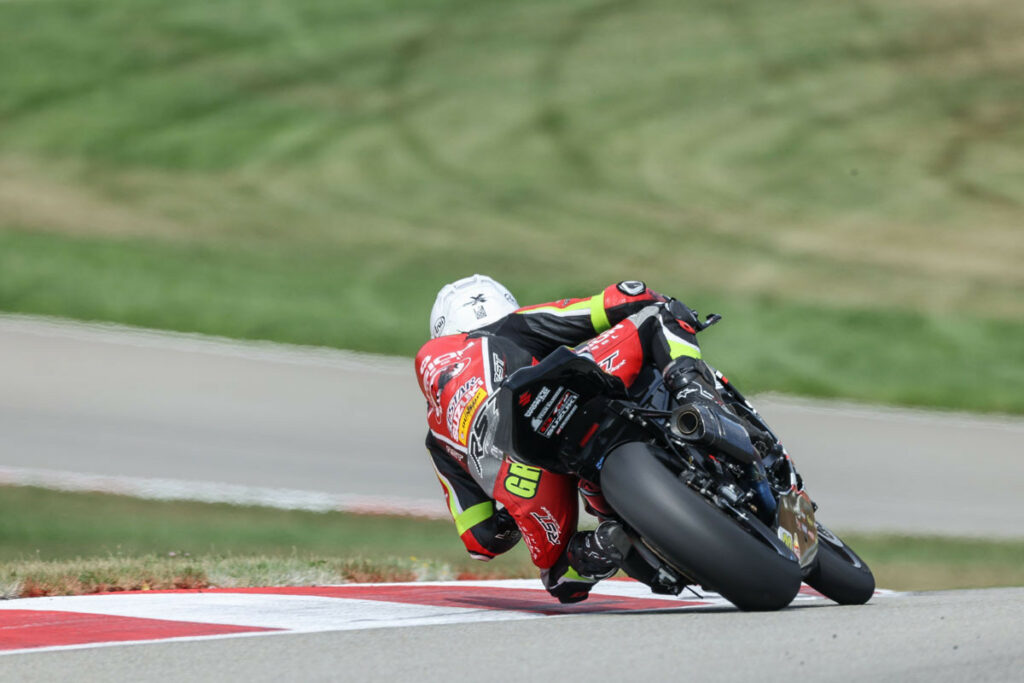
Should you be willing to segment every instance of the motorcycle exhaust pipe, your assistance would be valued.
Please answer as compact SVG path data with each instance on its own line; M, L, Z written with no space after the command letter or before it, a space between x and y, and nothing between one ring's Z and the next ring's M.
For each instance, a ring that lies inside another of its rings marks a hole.
M691 436L695 440L699 440L703 435L704 431L703 424L700 413L693 404L686 404L676 409L671 416L670 426L673 432L677 435L686 438Z
M751 464L759 461L759 456L752 443L748 432L744 425L736 418L709 403L689 403L680 405L672 414L669 420L669 427L675 435L687 441L707 446L731 456L742 462Z

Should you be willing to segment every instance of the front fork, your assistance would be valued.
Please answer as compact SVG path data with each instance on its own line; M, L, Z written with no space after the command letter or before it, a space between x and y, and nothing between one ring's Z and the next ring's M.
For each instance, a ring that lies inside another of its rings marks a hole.
M762 522L770 516L772 520L768 524L776 528L779 538L796 554L805 577L815 567L817 555L818 535L815 520L816 505L803 489L803 482L788 453L750 402L720 371L712 368L721 392L729 396L733 403L733 408L775 442L775 448L766 456L775 485L774 491L769 481L763 462L757 462L749 467L757 499L766 506Z

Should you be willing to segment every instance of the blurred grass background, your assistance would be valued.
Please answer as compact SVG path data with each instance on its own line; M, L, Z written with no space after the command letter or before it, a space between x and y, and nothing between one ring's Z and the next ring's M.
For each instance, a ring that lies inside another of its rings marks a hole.
M727 321L703 337L707 357L746 389L1024 414L1024 4L1010 0L861 0L849 3L719 0L522 0L219 0L12 0L0 5L0 309L411 355L427 336L427 311L440 284L481 270L505 282L523 303L590 294L612 281L635 277Z

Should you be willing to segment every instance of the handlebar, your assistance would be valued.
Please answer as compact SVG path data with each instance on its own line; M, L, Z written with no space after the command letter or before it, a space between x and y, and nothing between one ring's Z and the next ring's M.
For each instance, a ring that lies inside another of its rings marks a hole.
M716 324L722 320L722 315L712 313L706 316L705 320L702 322L698 320L697 329L698 332L708 328Z

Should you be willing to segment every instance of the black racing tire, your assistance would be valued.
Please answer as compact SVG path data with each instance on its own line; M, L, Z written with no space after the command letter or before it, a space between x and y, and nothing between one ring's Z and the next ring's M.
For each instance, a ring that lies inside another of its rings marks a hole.
M866 603L874 594L875 580L869 567L840 539L822 526L818 524L818 547L816 565L806 577L807 584L822 594L840 604L847 605L858 605Z
M778 610L788 605L797 594L801 584L801 571L795 556L779 541L772 545L743 529L739 524L682 482L656 458L647 444L636 442L617 447L608 454L601 469L600 482L603 494L613 509L641 536L645 543L671 565L706 588L716 591L742 610L753 611Z

